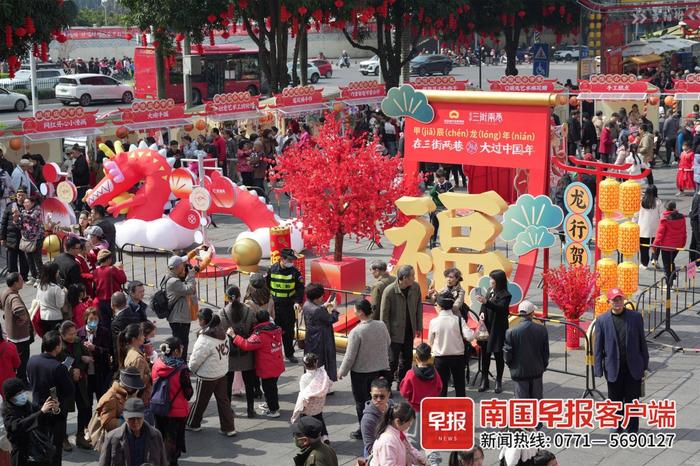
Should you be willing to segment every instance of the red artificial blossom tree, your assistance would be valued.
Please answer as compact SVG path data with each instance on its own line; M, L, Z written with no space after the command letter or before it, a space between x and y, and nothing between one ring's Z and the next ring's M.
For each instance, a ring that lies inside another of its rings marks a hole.
M312 143L289 146L277 160L271 179L284 181L278 192L287 192L298 205L299 217L305 227L305 245L324 254L329 250L330 241L334 240L334 261L339 262L343 261L343 240L346 235L376 240L387 225L388 214L395 210L394 202L406 192L406 183L399 181L401 159L384 156L377 149L377 142L367 143L367 137L353 137L351 130L340 121L337 114L328 114Z
M544 273L544 281L547 288L549 298L560 308L569 322L577 324L582 315L588 310L595 308L595 300L599 293L597 282L598 273L585 266L579 266L567 267L562 264L559 268L549 270ZM577 328L567 325L567 347L573 349L578 348L579 332Z

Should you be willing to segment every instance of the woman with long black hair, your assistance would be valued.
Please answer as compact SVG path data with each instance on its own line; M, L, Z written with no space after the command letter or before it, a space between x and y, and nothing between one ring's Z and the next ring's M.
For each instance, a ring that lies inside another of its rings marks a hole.
M641 209L635 216L633 220L638 223L640 230L640 269L645 269L649 266L650 260L650 246L654 241L661 219L663 211L663 203L658 197L658 188L653 184L646 187L641 203ZM651 267L655 269L659 254L659 250L655 250L651 257Z
M44 333L53 330L64 320L63 309L66 297L66 293L65 289L58 285L58 276L59 268L57 263L52 261L44 265L41 271L36 298L38 300L40 308L40 324Z
M508 290L508 282L506 274L503 270L494 270L489 274L490 280L490 287L485 296L478 295L476 299L481 303L480 319L484 322L489 334L487 341L480 341L482 381L478 391L483 392L489 388L489 371L491 354L496 361L496 376L495 393L502 393L502 378L505 366L504 361L503 348L505 341L505 336L508 326L509 305L512 297Z
M149 360L143 351L143 346L145 341L145 337L139 323L130 323L118 336L118 360L120 369L124 369L128 367L133 367L137 368L145 386L141 393L141 398L147 407L150 403L152 388L151 365Z
M372 450L373 457L372 466L409 466L413 464L425 464L426 460L424 455L414 448L408 441L406 434L415 420L416 414L409 403L403 401L390 406L377 426L376 437Z

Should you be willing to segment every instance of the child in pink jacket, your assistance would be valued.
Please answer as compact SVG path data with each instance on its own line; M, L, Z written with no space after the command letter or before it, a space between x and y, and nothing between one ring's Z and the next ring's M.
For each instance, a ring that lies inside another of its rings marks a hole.
M412 446L406 437L406 433L415 421L415 413L408 402L400 402L395 405L389 407L377 428L377 438L372 449L372 466L410 466L415 464L426 465L426 457Z

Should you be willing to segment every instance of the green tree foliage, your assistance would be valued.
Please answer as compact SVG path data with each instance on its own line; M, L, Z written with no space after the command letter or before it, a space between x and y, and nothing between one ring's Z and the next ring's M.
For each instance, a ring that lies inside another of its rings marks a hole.
M1 0L0 5L0 61L7 61L12 64L18 64L20 60L26 57L28 52L32 49L33 44L49 44L54 38L65 39L61 32L69 23L70 8L65 8L68 3L60 0Z
M129 19L127 15L117 13L113 11L108 11L107 16L107 21L105 24L105 19L104 10L83 8L78 11L72 24L76 26L89 27L96 26L100 27L105 26L129 26Z
M156 54L156 62L158 89L158 98L165 98L165 57L173 55L175 50L174 43L177 34L189 34L194 44L201 44L209 35L210 31L217 29L221 30L228 26L229 6L228 0L121 0L121 4L129 10L128 18L130 22L138 27L143 31L152 31L154 38L154 43Z

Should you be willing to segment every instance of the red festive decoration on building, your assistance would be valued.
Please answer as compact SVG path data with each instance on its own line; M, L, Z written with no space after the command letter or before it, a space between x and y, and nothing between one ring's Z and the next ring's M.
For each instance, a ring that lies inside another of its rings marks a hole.
M400 159L387 157L377 151L377 141L368 144L365 137L353 138L351 129L342 127L335 114L329 114L312 143L291 146L279 157L271 179L283 181L284 185L279 191L289 193L299 207L300 219L304 225L306 245L323 253L329 251L330 240L334 240L334 261L342 262L343 242L346 235L362 238L377 239L384 228L387 214L395 209L394 203L404 192L404 186L396 181Z

